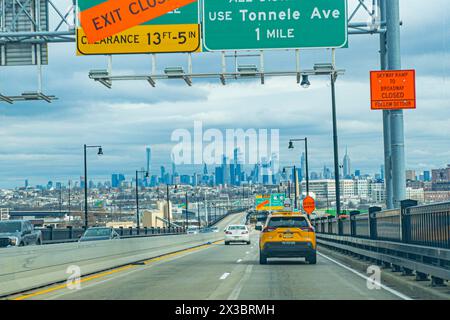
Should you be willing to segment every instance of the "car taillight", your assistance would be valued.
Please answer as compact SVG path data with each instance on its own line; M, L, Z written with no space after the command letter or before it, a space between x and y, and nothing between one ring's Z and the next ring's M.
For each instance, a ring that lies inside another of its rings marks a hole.
M232 232L228 231L224 232L227 234L232 234Z
M304 230L302 231L315 232L315 229L312 227L305 227L300 229Z
M240 234L248 234L248 231L244 231Z
M276 228L271 227L267 227L263 229L263 232L271 232L275 230Z

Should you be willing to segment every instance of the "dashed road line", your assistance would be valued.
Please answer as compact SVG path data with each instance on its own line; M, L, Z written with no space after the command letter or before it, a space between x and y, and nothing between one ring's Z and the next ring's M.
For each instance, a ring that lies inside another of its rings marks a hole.
M227 272L226 272L218 279L223 280L224 280L231 274Z

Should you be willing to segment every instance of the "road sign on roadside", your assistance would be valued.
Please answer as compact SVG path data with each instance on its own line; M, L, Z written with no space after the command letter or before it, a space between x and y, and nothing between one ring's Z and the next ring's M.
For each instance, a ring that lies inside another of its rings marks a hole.
M164 53L196 52L201 51L201 44L198 3L194 2L160 17L139 25L117 34L91 44L88 43L86 35L81 27L77 29L77 55L94 55L127 54ZM80 11L88 9L94 6L105 2L105 0L78 0Z
M309 196L308 196L303 199L303 201L302 206L304 211L309 215L313 213L315 209L315 202L313 198Z
M210 51L266 49L324 48L337 48L344 47L347 43L347 0L300 0L266 1L214 0L203 0L203 36L205 48Z
M371 110L387 110L410 109L416 109L415 70L395 70L393 71L371 71L370 75L371 89Z

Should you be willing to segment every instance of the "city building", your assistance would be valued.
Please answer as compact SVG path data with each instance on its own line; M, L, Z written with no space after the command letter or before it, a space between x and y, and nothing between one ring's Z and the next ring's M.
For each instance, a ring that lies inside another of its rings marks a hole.
M406 181L416 181L416 174L414 170L406 170Z
M350 158L348 154L348 150L346 147L346 151L343 160L343 176L346 180L347 179L351 178L351 162Z

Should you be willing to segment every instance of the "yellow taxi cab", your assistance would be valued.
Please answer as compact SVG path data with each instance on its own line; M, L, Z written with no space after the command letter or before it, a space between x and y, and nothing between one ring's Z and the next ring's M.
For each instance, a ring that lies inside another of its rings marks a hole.
M316 238L315 231L306 215L298 212L286 211L281 211L270 214L267 219L260 236L260 264L267 264L267 258L295 258L304 257L309 264L316 264Z

